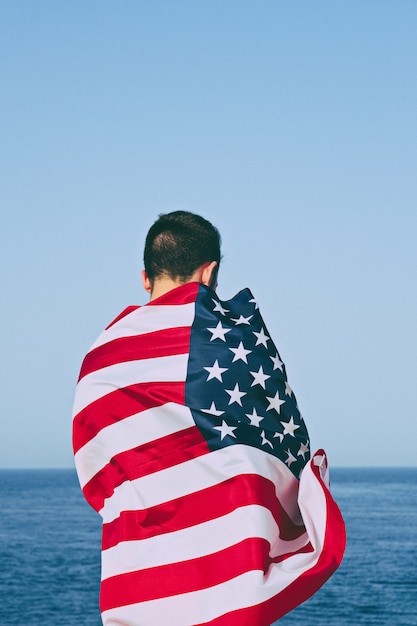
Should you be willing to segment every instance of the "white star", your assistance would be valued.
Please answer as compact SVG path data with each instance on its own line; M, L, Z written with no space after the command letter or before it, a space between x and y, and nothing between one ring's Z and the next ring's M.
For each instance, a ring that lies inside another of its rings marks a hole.
M249 300L249 302L254 304L255 309L258 309L259 307L257 302L255 298L251 298L253 299Z
M286 380L285 385L285 394L289 396L290 396L294 393L293 392L290 386Z
M279 415L280 413L280 406L286 401L280 400L279 393L278 391L277 391L274 397L266 397L267 399L270 403L266 410L269 410L274 409Z
M231 331L231 329L223 328L221 322L218 322L217 326L214 328L208 328L207 330L211 332L212 336L210 340L211 341L218 338L225 342L226 341L225 334Z
M258 384L262 386L263 389L265 389L265 380L269 379L270 377L271 376L267 375L264 374L262 366L261 365L258 372L254 372L250 371L250 373L254 378L254 379L251 386L254 386Z
M250 424L253 426L259 427L260 421L261 421L265 418L263 416L259 416L257 413L255 408L254 407L252 414L245 414L248 419L250 420Z
M261 434L262 440L261 445L265 445L268 444L273 450L273 444L267 439L265 435L265 431L262 431Z
M284 437L283 433L277 432L276 431L273 437L276 438L278 437L280 440L280 444L283 441Z
M262 327L260 331L260 332L253 331L253 334L257 337L256 346L261 344L265 346L266 349L267 347L267 341L271 339L264 333L264 329Z
M245 325L250 325L250 320L252 319L253 315L249 316L250 317L245 317L241 315L240 316L240 317L236 319L237 318L231 318L232 321L236 323L236 325L247 324Z
M225 390L230 396L229 405L235 402L242 406L241 397L245 396L247 392L241 392L239 388L238 383L236 383L234 389L232 390Z
M294 419L291 415L289 422L284 422L282 421L280 422L284 429L283 433L285 435L289 434L290 436L295 437L294 432L296 430L301 426L294 424Z
M213 308L214 313L215 311L220 312L223 316L230 311L224 308L220 302L214 299L212 299L212 300L215 305L214 310Z
M228 368L223 368L219 366L218 360L216 360L212 367L205 367L203 368L209 372L209 375L206 381L208 381L214 378L218 379L220 382L224 382L222 380L222 376L223 372L227 371Z
M218 416L222 415L225 412L223 411L217 410L215 404L213 400L209 409L201 409L202 411L211 415Z
M233 431L238 427L232 427L227 424L223 419L222 421L222 425L220 426L216 426L213 428L221 432L221 440L222 440L227 436L229 435L235 438L236 438L236 436Z
M246 356L246 355L251 353L251 351L245 349L242 342L240 342L238 347L236 348L229 348L235 355L233 358L232 362L239 360L239 359L243 361L247 364L248 362Z
M302 456L304 460L305 458L305 454L309 452L309 447L307 444L301 443L300 448L297 454L297 456Z
M288 457L285 461L285 463L289 466L294 462L297 460L292 454L290 450L288 449L286 452L288 456Z
M280 369L282 373L283 371L283 363L280 359L278 354L277 353L275 357L271 356L270 357L273 363L273 370Z

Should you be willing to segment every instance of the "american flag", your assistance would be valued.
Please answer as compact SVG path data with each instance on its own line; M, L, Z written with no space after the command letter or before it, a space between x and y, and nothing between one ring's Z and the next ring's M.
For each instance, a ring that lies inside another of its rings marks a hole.
M100 605L104 626L203 626L267 626L312 595L340 565L346 543L343 519L328 489L327 458L322 450L310 457L308 433L288 381L284 365L264 323L253 295L246 288L229 301L220 301L215 292L199 283L188 283L141 307L129 307L101 334L83 361L74 401L73 442L77 471L85 498L103 518Z

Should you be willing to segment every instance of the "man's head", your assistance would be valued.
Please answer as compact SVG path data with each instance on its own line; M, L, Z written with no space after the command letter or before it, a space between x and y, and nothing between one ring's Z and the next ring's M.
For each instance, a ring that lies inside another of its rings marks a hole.
M216 284L217 273L221 257L220 247L221 241L219 232L209 221L193 213L184 211L177 211L167 214L161 214L158 219L150 229L146 238L144 254L144 268L143 277L145 289L153 292L155 282L164 281L168 283L184 284L193 280L197 280L214 288Z

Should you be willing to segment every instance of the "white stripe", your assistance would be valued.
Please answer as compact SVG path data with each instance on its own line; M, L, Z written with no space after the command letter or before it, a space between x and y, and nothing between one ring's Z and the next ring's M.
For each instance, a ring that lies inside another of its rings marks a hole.
M118 389L134 384L152 382L185 382L188 359L188 354L180 354L171 356L152 358L121 363L102 368L87 375L78 382L73 409L74 416L91 403Z
M277 494L282 505L293 522L297 524L301 523L296 500L298 481L285 464L275 457L253 447L241 444L235 444L168 468L132 481L127 481L115 489L114 494L106 500L100 513L105 523L115 520L121 511L144 509L214 486L230 478L244 474L257 474L263 476L276 485Z
M293 541L284 541L279 538L279 529L269 509L259 505L250 505L239 508L224 516L191 527L142 540L122 542L114 547L102 551L102 580L120 574L203 557L227 548L249 538L262 538L270 542L270 554L272 558L297 550L306 545L307 541L305 534Z
M324 494L320 485L310 470L306 468L303 473L303 494L309 492L308 503L299 502L303 509L314 522L312 530L317 540L316 552L295 555L280 563L272 564L265 576L259 571L251 571L219 585L206 589L112 609L104 612L102 616L104 626L152 626L166 624L169 615L169 626L181 626L209 621L227 612L256 605L269 599L282 591L303 573L315 566L323 547L326 525L326 504Z
M194 317L194 312L195 306L193 302L188 304L172 305L159 305L143 306L126 315L107 330L103 331L91 347L90 351L115 339L126 337L139 335L182 326L191 327Z
M323 489L319 481L312 471L312 467L315 463L315 454L312 459L304 468L300 477L299 494L299 506L306 529L310 540L314 548L321 550L324 539L324 534L327 522L327 508ZM320 507L316 504L320 502Z
M170 403L147 409L113 424L103 429L77 452L75 456L75 461L80 483L82 487L105 466L109 463L110 459L118 454L157 439L191 427L195 425L190 409L182 405Z

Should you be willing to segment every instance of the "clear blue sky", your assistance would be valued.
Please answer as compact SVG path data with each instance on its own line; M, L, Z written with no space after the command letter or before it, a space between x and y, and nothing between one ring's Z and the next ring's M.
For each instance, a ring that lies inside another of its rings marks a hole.
M71 416L73 392L82 357L101 330L124 306L147 301L139 280L144 236L158 213L182 208L201 213L216 224L223 235L224 259L218 292L224 300L249 285L260 303L263 316L287 366L289 378L310 431L313 448L325 447L332 465L416 465L417 241L417 3L410 0L328 0L128 1L104 0L62 2L17 0L0 3L1 112L0 149L1 185L1 372L0 467L72 467Z

